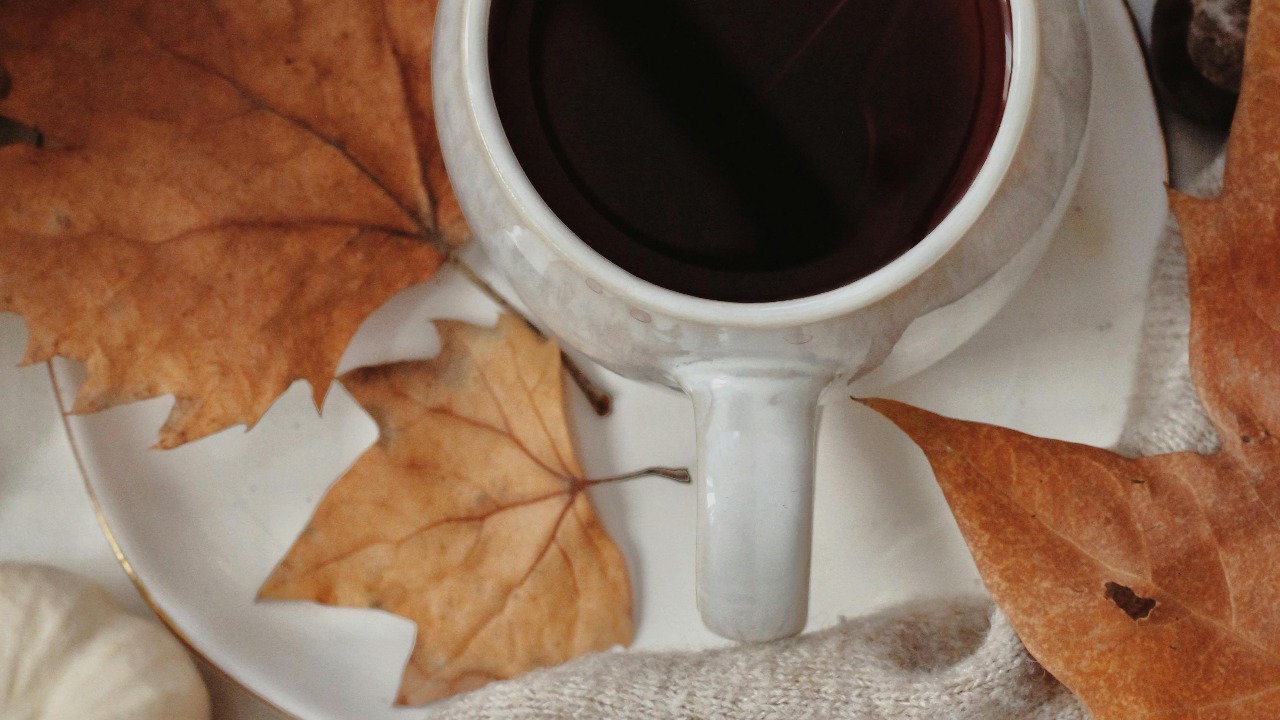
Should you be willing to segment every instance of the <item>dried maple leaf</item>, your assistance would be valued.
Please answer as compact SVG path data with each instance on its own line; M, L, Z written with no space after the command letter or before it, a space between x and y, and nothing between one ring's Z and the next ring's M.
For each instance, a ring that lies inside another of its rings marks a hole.
M1187 243L1192 307L1191 354L1193 377L1222 446L1214 456L1183 453L1130 460L1100 449L1026 436L1009 430L946 419L887 400L869 403L904 429L926 451L989 589L1037 659L1082 699L1097 720L1187 719L1256 720L1280 716L1280 439L1280 156L1280 1L1254 2L1242 100L1230 142L1224 190L1220 198L1205 201L1174 194L1172 200Z
M630 589L623 559L594 516L568 434L562 391L560 355L554 343L539 338L520 321L504 316L493 331L452 321L438 322L443 348L437 359L355 370L340 381L379 424L380 438L325 496L306 530L261 590L261 598L312 600L331 605L381 609L415 621L419 632L401 683L400 703L424 703L588 652L631 641Z
M467 234L446 179L432 121L428 61L435 0L365 0L298 2L159 0L8 0L0 3L0 115L7 116L0 157L0 310L18 311L29 323L28 363L59 355L85 362L89 374L73 408L81 413L169 393L177 399L158 442L167 448L241 422L250 426L294 379L309 380L318 403L331 381L340 356L361 319L400 289L433 275L446 252Z

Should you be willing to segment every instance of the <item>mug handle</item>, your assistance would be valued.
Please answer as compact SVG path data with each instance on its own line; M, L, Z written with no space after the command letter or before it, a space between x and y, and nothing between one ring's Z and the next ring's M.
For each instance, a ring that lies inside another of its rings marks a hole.
M699 499L697 535L697 602L703 621L710 630L726 638L747 642L766 641L794 635L802 630L807 619L818 398L834 376L813 368L756 367L724 361L711 361L678 368L675 376L694 403L697 449L695 472Z

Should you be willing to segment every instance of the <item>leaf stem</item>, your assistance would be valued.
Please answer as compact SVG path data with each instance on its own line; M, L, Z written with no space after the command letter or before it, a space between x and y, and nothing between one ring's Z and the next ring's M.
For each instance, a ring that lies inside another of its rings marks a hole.
M582 369L565 351L561 350L562 367L584 395L598 417L606 417L612 412L612 399L610 395L598 386L594 382Z
M455 252L450 252L447 257L447 262L454 266L460 273L506 312L521 318L527 325L545 339L545 334L504 297L500 294Z
M472 268L454 252L447 255L447 261L469 281L492 300L505 312L519 318L540 337L547 339L547 334L497 291ZM562 349L561 354L562 366L587 399L593 410L600 418L611 414L612 404L612 397L597 385L582 369L573 358Z
M590 487L603 484L627 481L647 477L657 477L673 481L682 484L692 484L692 478L689 470L684 468L652 467L632 473L602 478L581 481L582 487Z

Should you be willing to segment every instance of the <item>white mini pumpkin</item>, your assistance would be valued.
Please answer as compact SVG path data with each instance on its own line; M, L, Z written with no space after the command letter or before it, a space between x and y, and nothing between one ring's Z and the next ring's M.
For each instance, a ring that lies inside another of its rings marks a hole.
M0 561L0 718L7 720L208 720L210 713L208 693L189 655L174 637L160 625L125 613L101 587L72 573L46 566Z

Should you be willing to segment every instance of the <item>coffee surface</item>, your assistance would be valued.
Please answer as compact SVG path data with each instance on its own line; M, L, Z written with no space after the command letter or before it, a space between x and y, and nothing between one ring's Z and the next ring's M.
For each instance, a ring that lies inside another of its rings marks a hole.
M1008 79L1008 0L493 0L489 40L490 75L501 122L522 169L551 209L574 233L611 262L650 282L691 296L739 302L760 302L804 297L838 287L886 265L924 237L962 196L988 154L1002 114Z

